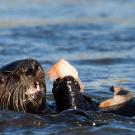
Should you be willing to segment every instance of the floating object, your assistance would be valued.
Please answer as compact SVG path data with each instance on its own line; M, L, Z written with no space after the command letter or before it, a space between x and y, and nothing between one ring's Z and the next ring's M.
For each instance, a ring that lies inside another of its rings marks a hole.
M109 99L106 100L100 103L99 108L102 109L107 109L107 108L123 104L127 102L133 98L133 96L132 92L128 91L129 90L116 86L112 86L111 89L112 92L113 90L114 94L113 98Z
M55 64L54 65L49 71L48 73L50 78L50 80L54 81L59 78L62 79L66 76L70 75L76 79L76 81L78 81L80 85L81 91L82 92L84 88L84 86L79 77L78 72L74 66L72 65L67 61L63 59L62 59Z

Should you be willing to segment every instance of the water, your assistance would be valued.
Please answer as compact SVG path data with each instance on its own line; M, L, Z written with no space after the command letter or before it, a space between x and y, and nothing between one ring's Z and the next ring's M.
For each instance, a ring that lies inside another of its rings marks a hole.
M24 0L20 1L14 0L1 0L0 9L0 67L14 60L26 58L35 58L40 61L44 68L46 73L53 64L61 58L68 60L78 69L81 79L85 85L85 92L94 98L99 100L99 101L112 96L112 94L109 90L109 87L113 85L118 85L126 87L135 93L135 24L135 0L120 0L116 1L110 0L77 0L79 1L73 0L44 0L46 1L38 0ZM0 111L0 134L2 135L21 134L19 135L39 134L43 135L50 134L57 134L61 135L66 134L81 134L86 135L88 134L95 135L100 133L106 135L111 134L121 135L126 134L131 135L135 135L135 118L127 118L116 115L109 114L107 115L99 114L91 112L89 120L82 116L60 114L52 116L43 116L7 111ZM49 80L48 76L46 76L48 99L53 100L52 93L51 95L52 84Z

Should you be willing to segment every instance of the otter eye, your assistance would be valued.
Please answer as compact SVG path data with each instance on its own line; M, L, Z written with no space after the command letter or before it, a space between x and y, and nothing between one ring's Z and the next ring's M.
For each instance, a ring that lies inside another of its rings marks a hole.
M34 67L36 71L38 70L39 66L38 65L34 65L36 66Z
M26 71L26 73L27 75L34 74L34 70L31 66L31 68L28 68Z

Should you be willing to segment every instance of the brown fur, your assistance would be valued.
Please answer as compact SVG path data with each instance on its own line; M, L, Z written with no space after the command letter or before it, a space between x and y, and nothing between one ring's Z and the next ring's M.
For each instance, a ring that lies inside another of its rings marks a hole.
M33 59L23 59L25 60L20 60L13 62L8 65L4 66L0 71L0 108L3 109L7 109L24 112L37 112L42 109L44 105L45 107L45 98L44 100L45 94L45 74L43 69L39 62ZM32 88L36 87L36 82L40 83L39 84L39 91L34 93L33 91L33 94L29 94L29 90L32 86Z

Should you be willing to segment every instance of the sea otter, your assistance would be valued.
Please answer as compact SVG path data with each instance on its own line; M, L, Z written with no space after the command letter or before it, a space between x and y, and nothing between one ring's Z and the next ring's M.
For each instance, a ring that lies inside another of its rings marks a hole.
M110 90L114 92L114 95L112 99L108 99L100 103L83 94L83 90L84 86L80 80L78 74L78 73L73 66L63 59L62 59L51 68L48 73L50 77L50 79L54 81L53 83L53 87L52 91L56 102L56 108L58 111L62 111L68 109L78 109L86 111L97 111L103 113L113 113L125 116L134 116L135 114L135 100L134 100L132 92L131 92L126 89L119 87L112 86Z
M69 109L89 111L98 111L104 113L112 113L119 114L125 116L135 116L135 101L132 92L129 91L120 87L111 87L111 91L113 91L115 95L112 99L108 99L100 103L83 94L84 86L79 77L77 70L71 65L66 61L62 59L52 67L49 73L51 80L54 80L52 92L53 92L54 97L56 104L56 110L53 111L56 113ZM11 63L5 66L0 69L0 109L9 109L11 110L32 113L40 113L45 114L46 108L49 108L47 113L51 114L50 107L46 102L46 95L45 74L44 69L38 61L33 59L26 59L22 60L19 60ZM80 112L77 114L86 114L81 111L70 111L74 113Z
M79 109L89 111L87 110L92 110L97 111L98 109L98 102L97 102L89 97L83 94L84 85L83 84L80 79L77 71L74 66L70 64L70 63L63 59L62 59L57 63L50 69L48 73L49 75L51 80L54 80L53 84L53 88L52 90L56 104L56 107L57 111L62 111L68 109Z
M33 59L25 59L21 60L18 60L11 63L2 67L0 70L0 109L8 109L12 110L17 111L32 113L38 113L44 109L46 105L46 101L45 99L46 97L45 92L46 94L45 79L45 75L44 70L40 63L37 60Z

